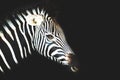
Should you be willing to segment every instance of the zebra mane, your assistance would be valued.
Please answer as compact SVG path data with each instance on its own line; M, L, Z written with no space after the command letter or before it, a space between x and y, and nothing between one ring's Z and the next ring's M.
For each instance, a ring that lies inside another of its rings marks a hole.
M45 19L50 20L52 18L48 16L48 12L47 14L46 11L43 9L40 10L38 6L36 9L28 10L27 10L24 12L28 14L27 15L23 13L22 14L26 19L26 20L29 25L36 26L41 24L44 20ZM19 16L19 15L18 14L18 16Z

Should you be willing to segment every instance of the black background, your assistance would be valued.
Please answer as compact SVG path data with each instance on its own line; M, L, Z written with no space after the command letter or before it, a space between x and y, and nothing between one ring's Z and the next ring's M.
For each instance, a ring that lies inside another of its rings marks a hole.
M84 79L84 80L88 78L88 52L89 54L88 48L90 41L90 36L88 32L91 26L90 25L91 20L90 19L90 18L92 10L91 7L93 6L89 4L91 3L86 1L72 0L18 0L1 0L0 3L0 23L2 23L2 20L7 17L6 16L10 14L19 8L31 7L39 4L40 5L43 7L47 8L49 13L50 14L56 18L58 22L61 26L62 27L68 42L71 47L77 56L78 56L80 64L80 71L77 73L73 73L68 70L69 69L65 67L44 58L39 55L34 55L34 54L28 58L24 60L23 61L21 64L16 65L15 69L11 70L4 74L2 74L2 76L0 80L41 80L49 80L47 79L54 80L60 80L58 79L67 80L77 80Z

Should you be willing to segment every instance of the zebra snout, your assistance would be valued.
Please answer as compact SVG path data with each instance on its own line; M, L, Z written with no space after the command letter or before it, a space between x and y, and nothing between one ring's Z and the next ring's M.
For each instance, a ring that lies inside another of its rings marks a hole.
M67 54L66 56L68 57L68 61L70 62L68 62L71 70L74 72L78 72L80 68L80 67L77 57L73 54Z

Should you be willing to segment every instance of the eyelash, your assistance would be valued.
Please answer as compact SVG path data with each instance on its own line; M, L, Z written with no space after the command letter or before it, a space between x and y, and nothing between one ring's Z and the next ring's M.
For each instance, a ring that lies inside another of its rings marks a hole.
M55 38L51 35L45 35L50 39L52 39Z

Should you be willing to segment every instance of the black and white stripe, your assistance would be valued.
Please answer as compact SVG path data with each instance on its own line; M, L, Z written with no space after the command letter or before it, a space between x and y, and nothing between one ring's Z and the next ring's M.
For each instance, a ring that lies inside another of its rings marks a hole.
M46 14L44 10L39 11L41 10L39 8L33 9L24 11L24 13L14 14L12 19L7 19L4 25L3 23L2 30L0 30L0 58L4 64L8 69L9 69L13 68L10 66L12 65L11 62L13 62L13 64L18 64L20 60L25 58L29 55L33 53L32 52L36 50L37 52L46 57L56 61L65 65L69 65L69 57L65 55L71 54L75 55L74 54L67 43L66 39L65 38L64 34L58 23ZM4 72L4 68L2 64L0 64L0 71Z

